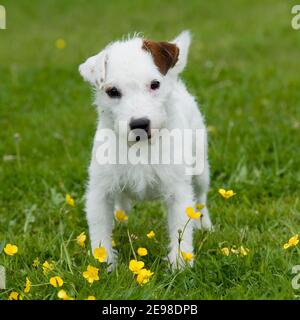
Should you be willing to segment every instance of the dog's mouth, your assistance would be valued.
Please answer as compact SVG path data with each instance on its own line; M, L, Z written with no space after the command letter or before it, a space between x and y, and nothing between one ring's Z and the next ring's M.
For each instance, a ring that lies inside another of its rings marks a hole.
M136 138L136 142L139 142L141 140L140 136L137 136ZM147 140L150 140L151 139L151 135L149 135Z
M137 135L135 138L136 142L140 141L144 141L152 139L151 138L151 133L147 135L147 138L145 138L142 136Z
M144 141L150 140L152 136L151 135L151 131L150 129L146 131L147 130L139 129L133 129L135 130L130 130L128 136L128 142L135 143L135 142Z

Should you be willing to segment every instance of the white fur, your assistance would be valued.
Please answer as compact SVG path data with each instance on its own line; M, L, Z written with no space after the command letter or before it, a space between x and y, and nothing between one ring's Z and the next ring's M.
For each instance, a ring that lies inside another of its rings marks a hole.
M97 55L90 58L79 67L80 73L95 89L95 103L99 114L98 129L108 128L118 131L118 121L125 121L129 122L132 117L146 117L150 119L152 128L160 129L165 128L194 129L201 128L205 129L204 121L194 98L188 92L182 81L178 77L179 73L186 67L190 38L189 31L184 31L173 41L179 48L179 58L175 66L164 76L159 71L153 61L151 54L142 49L143 38L137 36L133 38L115 42L109 45ZM209 167L205 153L205 169L202 175L193 177L185 175L183 165L118 165L99 165L96 159L97 142L95 139L89 171L89 180L86 197L86 211L92 247L104 246L108 253L108 262L113 264L115 259L111 244L114 210L119 207L129 213L133 201L147 199L162 199L168 208L168 226L170 238L169 262L175 267L177 260L183 265L182 259L178 259L178 230L183 228L187 220L185 209L198 203L206 203L206 196L209 186ZM195 224L189 223L186 228L180 250L193 253L192 236L194 226L212 229L208 211L205 206L201 223ZM122 91L122 99L113 99L107 96L105 89L110 86L115 86ZM150 84L153 79L159 80L161 84L160 89L154 91L149 88Z

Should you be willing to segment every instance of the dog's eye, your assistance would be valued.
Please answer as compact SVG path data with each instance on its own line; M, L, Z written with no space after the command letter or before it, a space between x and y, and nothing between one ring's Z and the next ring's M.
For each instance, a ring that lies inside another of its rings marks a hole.
M112 88L108 88L106 91L107 95L111 98L121 98L121 92L115 87L110 87Z
M150 86L152 90L157 90L160 86L160 82L156 80L154 80L151 82L151 86Z

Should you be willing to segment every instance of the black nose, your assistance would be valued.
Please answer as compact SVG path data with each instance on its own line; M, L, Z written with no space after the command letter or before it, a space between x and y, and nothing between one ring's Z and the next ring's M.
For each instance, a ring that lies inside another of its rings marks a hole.
M136 119L132 119L129 124L131 130L137 130L135 129L143 130L147 133L148 139L150 136L150 120L146 118L140 118Z

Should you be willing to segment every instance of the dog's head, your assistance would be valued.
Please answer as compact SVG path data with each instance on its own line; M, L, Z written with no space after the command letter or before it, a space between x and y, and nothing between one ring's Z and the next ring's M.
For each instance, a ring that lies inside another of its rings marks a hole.
M170 42L157 42L139 37L135 37L125 41L119 41L111 43L98 54L87 59L79 68L80 73L84 79L90 83L96 90L96 103L99 107L101 111L108 115L112 122L111 125L117 132L119 127L120 121L127 124L129 130L135 130L140 129L146 131L146 137L150 137L151 133L151 129L159 129L163 128L166 121L167 114L166 110L167 100L179 73L183 70L186 64L190 40L190 35L188 31L184 31L176 38Z

